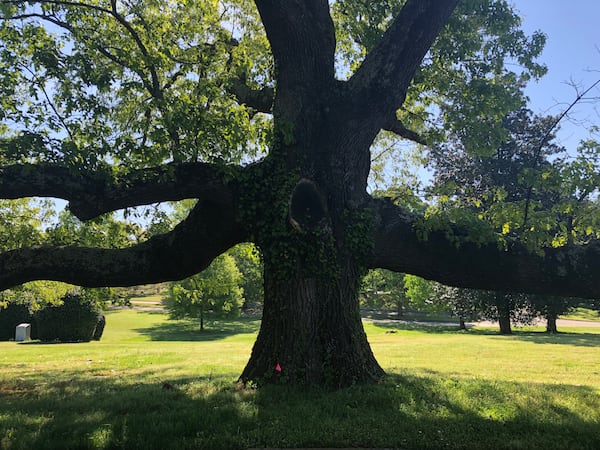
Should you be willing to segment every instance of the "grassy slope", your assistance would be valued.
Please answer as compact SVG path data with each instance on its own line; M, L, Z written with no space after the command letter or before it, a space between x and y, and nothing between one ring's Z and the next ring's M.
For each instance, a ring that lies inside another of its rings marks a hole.
M600 315L599 311L586 308L579 307L574 309L573 311L566 315L561 316L561 318L575 320L600 322Z
M165 321L165 315L125 310L109 313L103 341L80 344L30 344L0 343L0 449L80 448L214 448L342 446L371 447L500 449L505 448L600 448L600 338L599 329L572 329L556 337L525 330L509 337L497 336L493 330L477 330L466 333L446 328L396 328L392 325L366 324L367 334L378 359L390 375L378 386L360 386L335 392L279 386L257 391L238 387L235 381L249 355L259 321L242 320L217 326L201 335L191 323Z

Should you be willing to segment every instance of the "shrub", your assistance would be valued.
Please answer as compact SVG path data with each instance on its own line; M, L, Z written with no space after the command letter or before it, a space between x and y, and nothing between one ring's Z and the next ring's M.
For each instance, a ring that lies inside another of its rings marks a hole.
M4 308L0 307L0 341L7 341L15 338L16 326L22 323L31 323L31 315L27 305L15 303L10 303Z
M58 340L62 342L88 342L93 338L98 320L98 312L93 302L77 294L70 293L65 295L62 299L64 304L56 306L48 306L37 312L34 317L37 328L37 334L39 339L43 341L53 341Z

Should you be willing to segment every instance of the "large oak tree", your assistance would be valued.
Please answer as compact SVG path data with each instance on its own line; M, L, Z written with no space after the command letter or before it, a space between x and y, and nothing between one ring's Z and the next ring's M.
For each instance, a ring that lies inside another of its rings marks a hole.
M497 241L457 243L456 237L470 233L456 225L423 230L423 217L391 200L372 198L367 189L372 150L385 129L412 142L425 143L444 139L446 132L462 133L468 146L490 150L503 139L498 123L506 112L521 105L517 87L544 69L532 61L544 45L542 35L523 36L516 16L503 0L419 0L370 2L310 0L200 1L177 2L145 1L2 0L1 56L2 122L0 197L6 199L40 196L67 199L71 213L85 221L111 211L159 202L198 198L189 216L169 232L121 249L71 246L20 246L0 254L0 289L39 279L58 280L84 286L123 286L186 278L206 268L214 258L238 242L256 242L264 259L264 311L259 335L241 380L260 384L281 380L337 386L377 380L384 374L370 350L359 316L357 290L366 268L382 268L414 274L455 286L587 297L600 296L600 242L532 250L515 240L500 247ZM520 63L518 74L504 68L506 58Z

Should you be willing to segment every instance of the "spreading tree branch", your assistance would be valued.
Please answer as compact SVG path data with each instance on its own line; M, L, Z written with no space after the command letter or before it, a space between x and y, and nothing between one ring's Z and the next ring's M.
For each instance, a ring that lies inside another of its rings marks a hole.
M206 268L214 258L232 246L247 239L245 227L238 221L235 208L224 208L222 204L209 200L200 200L189 216L169 233L156 236L143 243L122 249L87 248L70 246L58 247L32 247L16 249L0 254L0 291L30 281L40 279L55 280L88 287L113 286L127 286L181 279L199 272Z
M569 296L587 298L600 298L600 240L584 245L568 245L558 248L545 248L542 255L530 251L521 244L515 242L506 250L500 248L497 243L482 244L464 243L458 246L448 238L444 232L430 232L426 240L420 239L415 228L417 217L386 200L374 200L372 206L376 216L375 233L375 245L370 267L387 269L416 275L452 286L492 290ZM456 227L456 235L468 234L468 230L461 230Z
M34 196L61 198L70 201L70 211L82 220L87 220L107 212L129 207L164 201L174 201L189 198L209 198L224 205L231 204L235 189L235 180L241 169L236 166L222 166L205 163L173 163L164 166L133 171L120 176L103 173L81 173L62 166L22 164L0 168L0 198L11 199ZM224 179L231 180L225 183Z
M459 0L409 0L384 34L378 45L370 51L361 65L348 82L351 97L362 104L363 108L356 108L365 119L380 129L386 125L395 112L403 103L409 86L419 65L456 6Z

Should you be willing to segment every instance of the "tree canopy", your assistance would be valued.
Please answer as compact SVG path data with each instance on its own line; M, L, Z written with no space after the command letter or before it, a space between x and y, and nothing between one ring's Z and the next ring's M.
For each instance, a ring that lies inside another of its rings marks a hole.
M151 0L133 2L110 0L0 0L0 198L57 197L68 201L70 213L85 221L122 209L168 201L198 199L186 218L166 232L120 246L14 245L9 239L0 255L0 289L37 279L58 280L84 286L118 286L184 279L206 269L213 259L239 242L254 242L264 259L264 315L257 343L242 379L251 382L276 382L279 378L334 385L377 379L383 373L370 352L358 315L358 283L366 268L381 268L417 275L455 286L586 297L600 297L598 280L600 248L593 219L586 222L586 239L531 246L519 236L510 239L473 215L425 215L400 201L372 197L367 186L373 156L399 140L442 149L457 142L471 155L493 154L509 137L505 119L526 105L523 86L546 71L538 59L546 38L540 31L528 36L520 29L520 16L503 0L288 1L254 0L166 2ZM579 181L598 169L585 164L568 169ZM585 189L578 180L575 195ZM586 147L597 154L597 143Z

